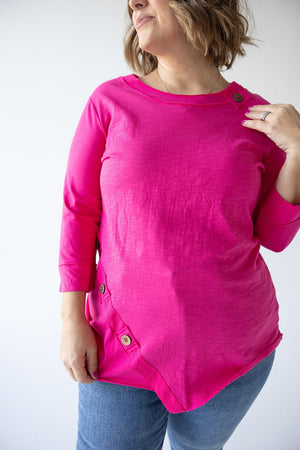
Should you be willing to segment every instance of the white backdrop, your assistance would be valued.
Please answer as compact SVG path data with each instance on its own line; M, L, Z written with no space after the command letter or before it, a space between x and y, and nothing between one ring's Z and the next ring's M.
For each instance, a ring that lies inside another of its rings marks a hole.
M83 108L91 92L105 80L133 72L124 61L122 38L127 21L125 0L104 1L100 0L0 0L0 97L1 199L2 209L1 232L1 294L2 298L1 331L1 404L0 447L4 450L75 450L77 419L77 384L69 375L59 358L61 330L58 260L58 249L62 202L63 181L70 144ZM264 388L226 445L226 450L300 450L300 408L300 362L299 325L300 310L299 267L300 232L283 252L276 253L261 247L261 252L271 272L280 305L280 328L284 338L277 349L273 368ZM247 56L236 60L232 69L222 73L228 82L234 80L253 92L258 93L272 103L292 103L300 112L299 0L250 0L249 4L254 13L256 27L252 34L262 40L260 48L246 46ZM170 449L166 435L164 450Z

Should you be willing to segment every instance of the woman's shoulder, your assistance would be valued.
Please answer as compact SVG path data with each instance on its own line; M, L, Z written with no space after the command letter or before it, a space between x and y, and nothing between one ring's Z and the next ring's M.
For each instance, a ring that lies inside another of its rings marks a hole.
M261 93L258 93L256 88L255 86L250 88L248 88L240 84L238 85L246 92L247 92L249 100L251 99L251 104L255 105L256 104L269 104L271 103L267 98L262 96Z
M120 90L120 89L122 82L122 76L119 76L114 78L108 79L103 81L99 84L91 91L90 98L95 101L100 97L104 95L110 95L115 92Z

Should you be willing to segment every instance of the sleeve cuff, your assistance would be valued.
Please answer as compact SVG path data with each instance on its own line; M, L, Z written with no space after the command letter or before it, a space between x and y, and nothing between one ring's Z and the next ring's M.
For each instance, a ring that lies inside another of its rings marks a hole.
M279 193L276 188L276 183L274 183L268 195L264 202L263 206L264 210L264 214L268 217L274 222L280 224L288 224L300 220L300 205L294 205L285 200Z
M80 264L63 264L58 266L61 280L59 288L59 292L80 291L90 292L94 289L95 285L96 269L97 266L95 262L92 266L88 265Z

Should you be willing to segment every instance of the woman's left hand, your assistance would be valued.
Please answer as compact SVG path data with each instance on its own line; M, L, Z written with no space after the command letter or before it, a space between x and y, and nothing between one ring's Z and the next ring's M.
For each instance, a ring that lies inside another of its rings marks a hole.
M293 105L279 103L277 104L255 105L249 108L249 112L245 113L248 118L253 120L245 120L242 125L259 131L264 133L280 148L285 151L287 155L296 156L294 155L300 156L300 115ZM266 116L264 121L259 119L264 110L272 112Z

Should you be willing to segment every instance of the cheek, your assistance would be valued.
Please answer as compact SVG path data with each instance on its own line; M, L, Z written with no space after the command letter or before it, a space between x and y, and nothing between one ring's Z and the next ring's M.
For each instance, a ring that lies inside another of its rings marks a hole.
M176 18L175 17L171 12L167 12L167 13L157 18L156 25L160 32L167 36L171 36L173 37L177 36L183 31L180 27Z

